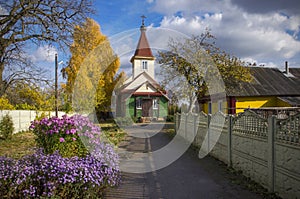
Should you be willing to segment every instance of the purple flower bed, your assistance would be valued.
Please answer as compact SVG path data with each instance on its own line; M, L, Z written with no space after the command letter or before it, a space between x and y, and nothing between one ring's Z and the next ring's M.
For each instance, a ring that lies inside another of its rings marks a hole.
M44 154L42 150L38 150L34 155L25 156L19 160L14 160L10 158L0 157L0 193L12 198L29 198L57 196L63 197L66 196L74 198L87 194L101 196L105 187L111 186L115 186L119 183L120 179L119 171L107 166L99 159L93 155L89 155L83 158L74 157L68 158L64 158L57 152L49 155Z
M16 160L4 157L0 157L0 193L7 198L30 198L43 197L76 198L90 197L95 198L101 197L103 190L107 187L116 186L120 181L120 174L118 164L118 156L114 151L112 146L101 142L100 137L101 133L100 128L96 126L85 117L79 115L75 115L71 117L65 116L61 118L54 117L33 121L30 128L36 136L37 145L41 148L32 155L25 156L19 160Z
M75 115L70 117L65 114L62 118L54 117L48 118L44 118L40 120L36 120L32 122L30 128L36 136L36 141L38 146L44 148L46 154L50 154L57 150L59 151L61 155L65 157L69 157L76 156L83 157L89 153L95 146L101 144L100 139L101 132L99 127L95 125L86 117L79 115Z

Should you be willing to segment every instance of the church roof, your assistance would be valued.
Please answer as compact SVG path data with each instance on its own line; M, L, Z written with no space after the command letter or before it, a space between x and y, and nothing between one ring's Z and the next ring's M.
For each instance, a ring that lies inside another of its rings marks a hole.
M158 96L163 96L167 99L169 100L169 99L166 94L166 91L150 76L145 72L141 73L141 74L134 78L134 80L122 86L118 89L117 88L117 93L124 95L125 94L130 94L126 97L128 97L132 95L136 95L141 96L145 95ZM150 86L156 90L156 92L137 92L138 89L145 84L146 84ZM139 80L142 78L144 80L143 82L139 82ZM139 83L135 84L133 84L137 82Z
M135 58L140 58L138 57L145 58L149 58L153 59L154 57L151 50L149 43L146 36L146 28L143 24L140 29L141 33L137 47L134 55L131 59L131 61Z

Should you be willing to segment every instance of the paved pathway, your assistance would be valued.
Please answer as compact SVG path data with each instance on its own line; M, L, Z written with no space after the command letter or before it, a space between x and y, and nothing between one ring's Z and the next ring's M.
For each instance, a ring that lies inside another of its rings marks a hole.
M212 199L218 198L227 199L236 199L240 198L247 199L258 199L263 197L244 189L239 185L231 183L232 174L226 173L226 166L218 161L209 156L202 159L199 159L196 152L191 149L189 149L177 160L168 166L159 170L151 172L138 174L130 173L122 173L122 182L120 186L109 190L105 197L109 199L130 199L147 198L156 199L160 198L169 199L199 199L197 198ZM154 151L166 145L172 138L162 131L150 138L137 138L129 135L120 147L129 151L140 152ZM162 126L152 124L145 127L144 126L142 131L137 127L129 130L132 136L136 133L145 133L149 136L153 132L154 132Z

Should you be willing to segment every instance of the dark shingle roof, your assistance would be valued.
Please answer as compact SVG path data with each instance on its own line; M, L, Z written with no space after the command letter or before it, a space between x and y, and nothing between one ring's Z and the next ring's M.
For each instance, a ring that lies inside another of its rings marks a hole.
M287 75L283 72L276 68L251 67L250 69L252 73L253 79L252 83L242 83L239 87L228 89L226 91L228 96L300 96L300 68L290 68L290 75Z

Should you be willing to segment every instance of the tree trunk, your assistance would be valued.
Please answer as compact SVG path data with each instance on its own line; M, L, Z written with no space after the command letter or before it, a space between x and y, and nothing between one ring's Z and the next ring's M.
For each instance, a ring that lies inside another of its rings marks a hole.
M6 88L5 83L3 80L4 65L4 62L0 62L0 96L1 98L4 94L6 89L5 86Z
M193 109L193 105L194 105L197 99L197 97L192 96L191 98L190 96L190 101L188 111L188 113L192 113Z

